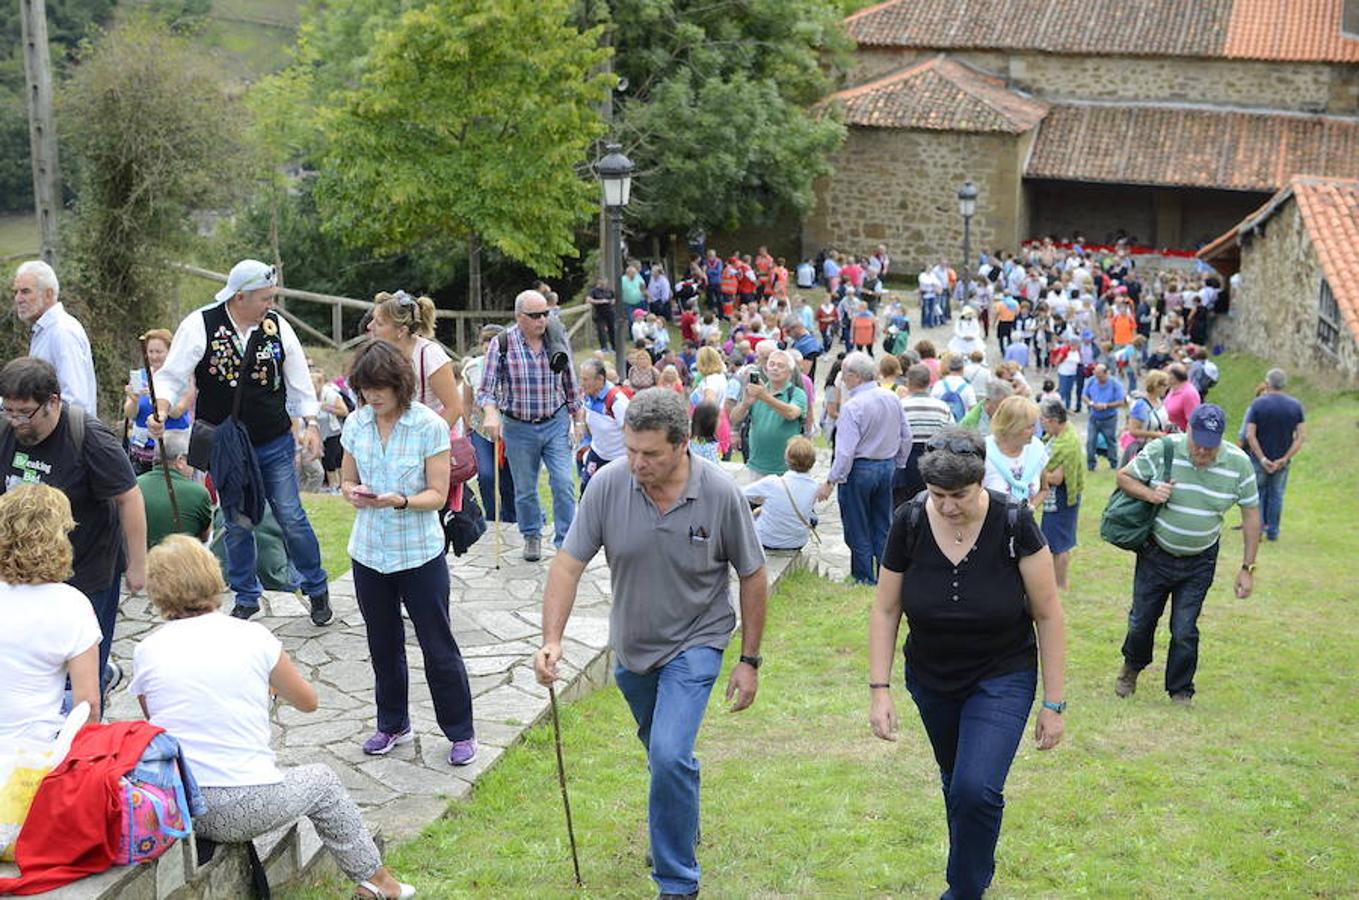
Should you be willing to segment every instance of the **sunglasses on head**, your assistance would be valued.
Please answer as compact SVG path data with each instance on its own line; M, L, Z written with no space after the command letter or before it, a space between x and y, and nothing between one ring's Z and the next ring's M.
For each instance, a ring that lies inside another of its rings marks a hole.
M545 319L549 314L549 310L541 310L543 311L529 312L523 312L519 314L532 319Z
M400 306L414 306L418 303L416 299L403 290L397 290L393 296Z
M969 439L958 437L936 437L926 443L925 450L929 452L947 451L953 453L965 455L985 456L985 451Z

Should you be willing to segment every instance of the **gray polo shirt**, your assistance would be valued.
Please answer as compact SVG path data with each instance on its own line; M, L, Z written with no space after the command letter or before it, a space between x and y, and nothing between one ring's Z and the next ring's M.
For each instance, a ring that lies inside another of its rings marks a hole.
M729 591L729 566L741 577L752 575L766 563L747 501L732 479L715 464L690 454L691 473L681 498L663 515L637 482L624 458L600 467L582 498L562 549L576 559L586 563L604 546L611 576L610 645L623 667L641 675L663 665L685 650L697 646L725 648L736 625L735 607Z

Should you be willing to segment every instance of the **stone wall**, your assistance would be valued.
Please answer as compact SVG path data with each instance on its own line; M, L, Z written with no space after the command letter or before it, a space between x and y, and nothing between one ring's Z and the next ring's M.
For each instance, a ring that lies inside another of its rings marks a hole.
M1318 63L1280 63L1244 60L1061 55L997 51L964 51L948 55L1012 81L1016 87L1042 97L1186 102L1269 108L1348 115L1359 114L1359 66ZM859 84L900 68L937 56L939 51L865 48L859 50L850 82Z
M1291 372L1305 373L1310 380L1324 387L1353 387L1359 384L1359 350L1352 331L1342 321L1339 352L1336 357L1321 349L1316 340L1322 272L1294 201L1290 200L1268 220L1263 234L1253 237L1243 246L1240 287L1232 303L1232 347L1255 354Z
M964 234L955 191L965 181L972 178L979 190L977 213L972 222L971 249L1015 248L1027 224L1027 210L1019 168L1032 136L875 129L853 127L831 163L835 174L817 183L817 205L803 226L803 253L812 256L823 246L853 253L868 253L880 242L887 244L897 273L918 272L922 264L943 254L955 261L961 259Z

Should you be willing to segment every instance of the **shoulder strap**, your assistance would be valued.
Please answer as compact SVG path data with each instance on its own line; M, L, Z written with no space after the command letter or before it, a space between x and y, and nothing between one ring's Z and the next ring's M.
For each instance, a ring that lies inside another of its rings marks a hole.
M787 482L786 475L780 476L778 480L785 492L792 508L795 514L801 523L808 531L816 543L820 545L821 541L815 527L803 515L798 507L795 499Z
M1163 439L1163 469L1162 471L1164 480L1169 481L1173 474L1173 466L1174 446L1171 439L1168 437Z

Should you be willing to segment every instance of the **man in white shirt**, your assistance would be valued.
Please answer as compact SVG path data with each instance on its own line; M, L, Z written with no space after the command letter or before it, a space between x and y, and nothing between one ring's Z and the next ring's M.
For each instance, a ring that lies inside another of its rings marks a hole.
M594 358L583 361L580 367L580 383L589 442L577 449L582 497L594 473L608 463L627 456L622 426L630 399L622 389L608 380L604 363Z
M92 415L97 415L97 384L88 337L80 322L64 310L64 306L59 301L59 283L53 268L41 259L23 262L17 270L13 283L16 314L31 330L29 356L47 360L57 371L63 399L80 406Z

